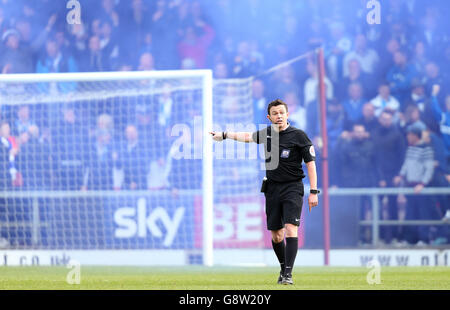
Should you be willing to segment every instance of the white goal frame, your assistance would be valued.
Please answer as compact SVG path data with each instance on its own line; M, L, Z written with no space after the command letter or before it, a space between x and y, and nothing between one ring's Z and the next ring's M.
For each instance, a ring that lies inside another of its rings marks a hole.
M213 129L213 76L211 70L169 70L165 71L135 71L119 72L55 73L33 74L0 74L0 83L5 84L11 84L18 83L22 84L31 83L56 82L95 82L124 80L129 81L133 80L181 78L202 78L202 105L203 145L202 154L203 158L202 185L202 226L203 224L202 239L203 265L208 266L213 266L213 204L214 200L213 181L213 143L211 137L208 132ZM37 197L42 196L43 192L4 193L3 196L8 197L24 196L29 197ZM133 195L133 192L128 191L120 193L123 195ZM52 192L54 193L46 192L50 197L54 194L58 196L62 193ZM79 193L83 196L90 193ZM100 191L98 194L103 195Z

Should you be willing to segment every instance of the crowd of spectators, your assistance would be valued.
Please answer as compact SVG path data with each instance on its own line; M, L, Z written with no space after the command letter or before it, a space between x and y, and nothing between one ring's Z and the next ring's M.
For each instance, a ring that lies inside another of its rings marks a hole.
M66 18L68 10L65 1L33 0L0 0L0 69L3 74L19 73L78 72L184 69L212 69L216 79L255 77L273 66L321 46L325 47L327 115L327 123L330 151L330 182L333 187L380 187L409 186L419 192L425 187L448 187L450 182L450 59L449 6L438 1L393 0L382 3L382 22L378 25L368 25L366 0L288 0L282 1L234 0L128 0L79 1L81 5L81 24L68 24ZM1 108L1 171L0 185L3 189L20 188L97 189L131 189L162 188L168 185L167 158L161 155L149 168L153 173L141 173L131 169L118 178L117 169L124 167L143 167L146 163L138 163L147 147L140 136L145 136L146 124L155 120L138 111L135 123L120 127L122 139L113 146L115 121L103 110L96 117L95 138L87 148L92 155L87 162L79 143L90 135L80 123L79 113L74 106L64 107L60 121L48 131L30 117L30 107L23 105L11 111ZM317 99L318 72L315 57L308 57L306 61L299 61L253 81L253 99L254 123L265 123L265 108L268 101L279 97L289 104L291 124L308 132L317 148L321 148ZM409 196L385 196L382 200L382 219L439 219L449 215L450 202L447 197ZM449 234L422 228L416 231L399 232L396 228L382 230L385 241L390 242L395 238L413 243L434 241ZM152 101L155 106L140 106L136 108L157 113L156 123L167 128L166 118L176 110L169 94ZM27 170L45 173L53 169L58 172L57 183L52 176L43 178L44 182L36 182L35 175L27 175ZM76 88L75 84L61 83L46 91L67 92ZM361 204L362 218L370 217L370 202ZM55 149L59 155L57 164L51 159ZM156 174L159 178L151 179L147 176ZM423 204L432 206L424 212ZM122 178L121 185L114 180Z

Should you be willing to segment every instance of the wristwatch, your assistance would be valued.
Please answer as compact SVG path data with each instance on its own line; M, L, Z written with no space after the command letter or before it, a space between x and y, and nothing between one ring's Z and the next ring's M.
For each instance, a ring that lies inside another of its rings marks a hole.
M312 194L319 194L320 192L320 190L315 189L311 189L310 192Z

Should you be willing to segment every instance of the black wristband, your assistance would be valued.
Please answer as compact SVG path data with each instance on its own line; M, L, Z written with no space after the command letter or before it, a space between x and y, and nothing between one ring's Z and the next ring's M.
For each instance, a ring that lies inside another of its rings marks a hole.
M311 194L319 194L320 192L320 190L312 189L310 191Z
M223 140L227 139L227 132L222 132L222 136Z

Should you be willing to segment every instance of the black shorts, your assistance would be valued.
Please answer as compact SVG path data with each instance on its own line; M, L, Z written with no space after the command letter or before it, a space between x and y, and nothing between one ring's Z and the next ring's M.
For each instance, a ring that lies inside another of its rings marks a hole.
M303 182L298 181L283 183L268 181L266 192L265 191L266 203L267 229L270 230L278 230L284 228L285 224L287 223L299 226L303 202L304 190Z

